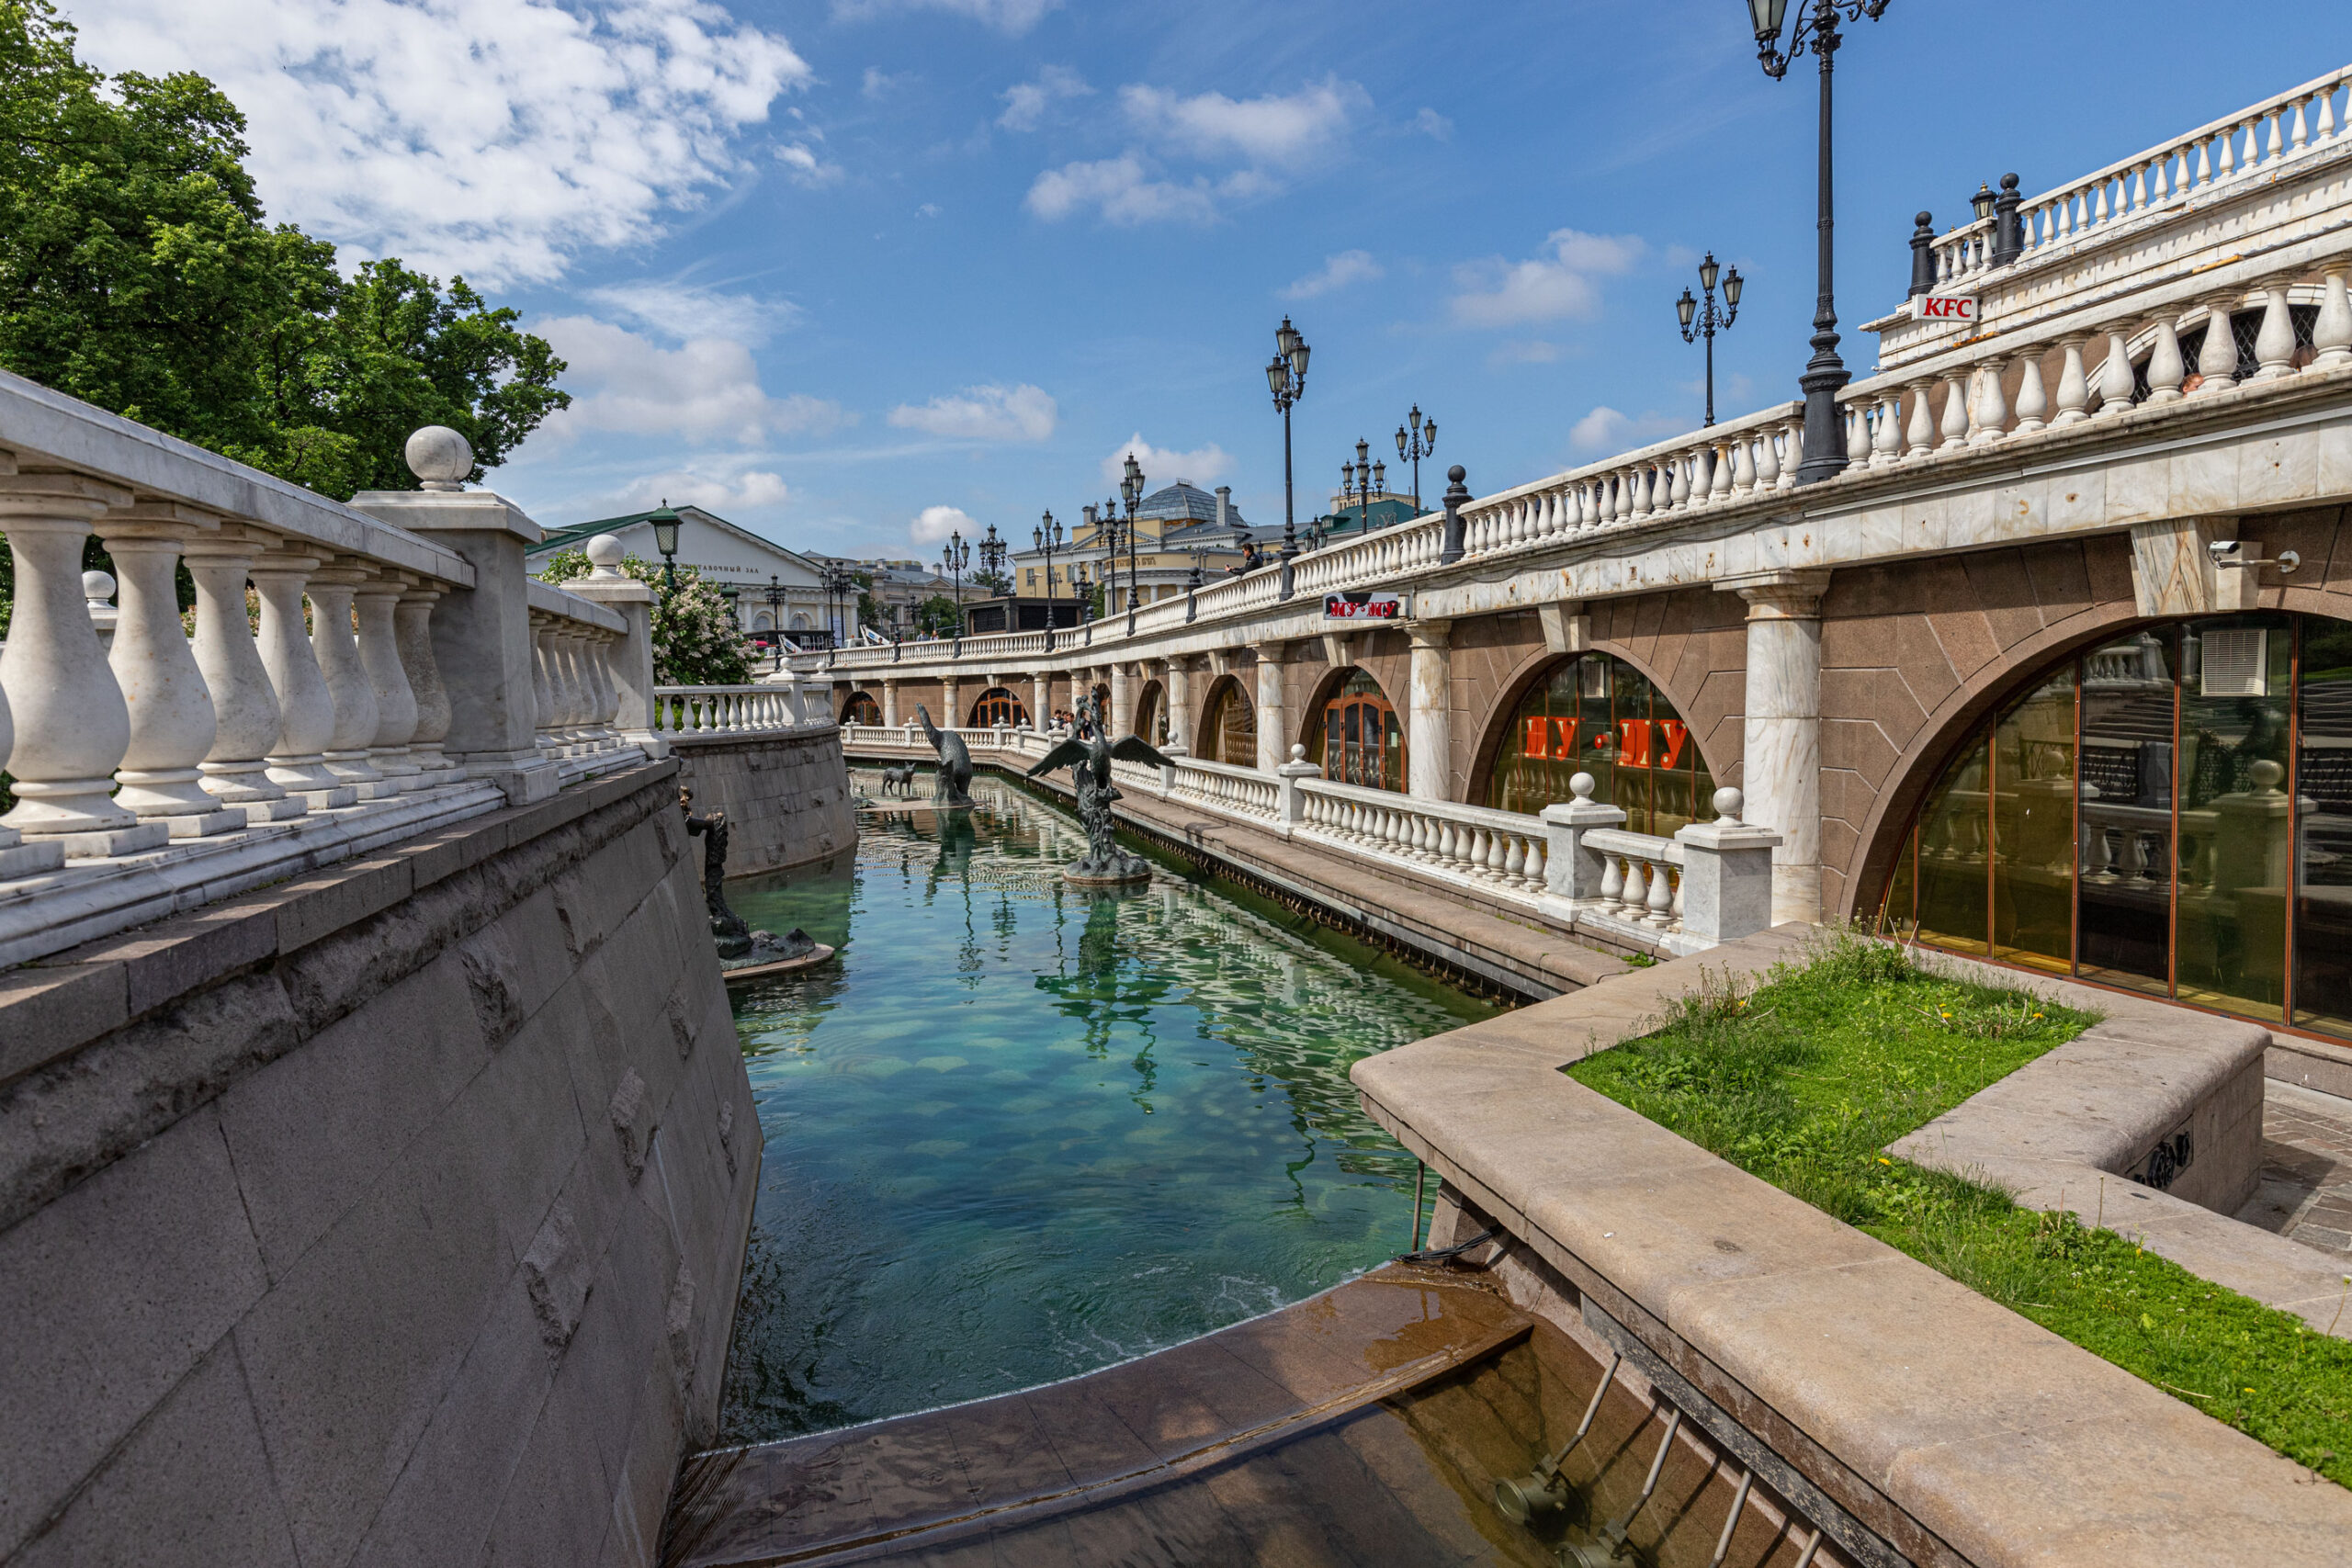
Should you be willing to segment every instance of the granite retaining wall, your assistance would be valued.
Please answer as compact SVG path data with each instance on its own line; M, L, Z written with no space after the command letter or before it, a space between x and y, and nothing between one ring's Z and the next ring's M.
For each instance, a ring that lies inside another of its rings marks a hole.
M681 782L694 792L696 812L725 811L730 825L729 875L755 874L825 858L854 846L854 813L837 727L829 726L759 735L673 736L667 738L683 768Z
M0 1345L0 1560L14 1564L649 1564L681 1448L712 1435L760 1156L760 1134L675 798L678 765L662 761L483 818L328 871L0 975L0 1268L8 1310Z

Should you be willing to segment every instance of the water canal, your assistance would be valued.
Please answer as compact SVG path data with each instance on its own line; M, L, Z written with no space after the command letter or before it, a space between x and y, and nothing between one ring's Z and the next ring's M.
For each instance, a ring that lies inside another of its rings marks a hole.
M1160 861L1148 889L1118 897L1067 888L1058 869L1084 847L1074 818L999 779L980 779L970 813L865 822L854 855L730 887L729 898L754 927L800 928L842 950L833 964L735 996L737 1022L762 1121L766 1152L726 1393L725 1440L761 1441L968 1400L1079 1374L1190 1338L1340 1282L1404 1248L1416 1166L1359 1108L1346 1072L1354 1060L1487 1015L1488 1006L1238 889Z

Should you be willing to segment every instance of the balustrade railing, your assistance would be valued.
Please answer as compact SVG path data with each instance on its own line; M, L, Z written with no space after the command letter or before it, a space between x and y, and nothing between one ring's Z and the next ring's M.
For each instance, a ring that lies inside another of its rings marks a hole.
M772 685L674 685L655 687L655 728L664 733L684 736L710 736L778 731L794 728L807 722L800 716L796 694L790 688Z
M1519 901L1532 903L1544 893L1548 829L1540 818L1446 802L1423 800L1391 792L1313 778L1298 780L1303 836L1377 859L1396 858Z

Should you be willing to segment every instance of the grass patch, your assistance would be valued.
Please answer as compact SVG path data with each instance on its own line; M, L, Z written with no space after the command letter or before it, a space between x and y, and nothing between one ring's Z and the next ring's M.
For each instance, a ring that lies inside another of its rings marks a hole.
M1781 965L1752 993L1718 982L1680 1001L1659 1031L1576 1063L1570 1076L1748 1171L1863 1230L2342 1484L2352 1485L2352 1346L2150 1254L2116 1231L2082 1226L2073 1216L2021 1210L2000 1190L1889 1157L1883 1147L2092 1025L2096 1017L2010 991L1946 979L1917 970L1901 950L1841 932L1804 966Z

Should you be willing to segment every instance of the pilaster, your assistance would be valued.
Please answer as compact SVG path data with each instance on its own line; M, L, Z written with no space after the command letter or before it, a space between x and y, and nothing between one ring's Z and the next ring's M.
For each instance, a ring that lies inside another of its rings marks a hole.
M1780 834L1782 841L1772 850L1771 916L1773 923L1818 920L1820 908L1820 602L1829 584L1828 570L1779 570L1720 581L1717 589L1736 592L1747 604L1743 773L1746 809L1758 826Z

